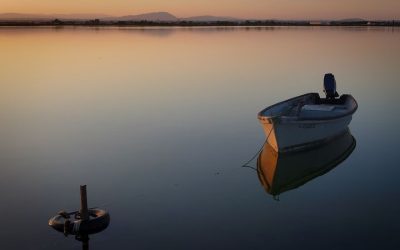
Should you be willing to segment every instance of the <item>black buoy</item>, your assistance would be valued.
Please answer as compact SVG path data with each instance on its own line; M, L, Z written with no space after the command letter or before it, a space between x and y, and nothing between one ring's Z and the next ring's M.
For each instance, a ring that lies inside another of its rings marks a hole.
M70 234L79 237L86 234L85 238L90 234L94 234L103 231L109 225L110 219L110 215L106 210L98 208L88 208L87 201L86 185L82 185L84 186L80 186L81 207L79 211L69 212L62 210L55 216L50 219L48 223L50 227L60 232L63 232L66 237Z

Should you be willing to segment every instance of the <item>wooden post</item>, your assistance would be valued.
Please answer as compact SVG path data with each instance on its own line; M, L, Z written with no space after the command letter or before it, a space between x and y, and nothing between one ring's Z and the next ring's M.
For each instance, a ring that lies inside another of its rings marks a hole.
M85 221L89 219L89 214L88 209L87 198L86 185L81 185L80 188L80 200L81 204L80 209L81 220Z

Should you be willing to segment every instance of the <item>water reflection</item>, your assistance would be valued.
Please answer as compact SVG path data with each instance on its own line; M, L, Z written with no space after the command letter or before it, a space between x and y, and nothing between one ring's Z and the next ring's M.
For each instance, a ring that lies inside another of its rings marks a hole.
M89 235L87 234L81 234L83 235L79 235L75 236L75 238L77 241L81 241L82 243L82 250L89 250Z
M96 190L90 198L92 205L105 204L113 215L113 224L103 233L89 236L90 249L128 249L133 246L139 249L265 249L267 244L270 249L306 249L327 248L398 249L400 220L400 188L397 146L398 142L398 107L400 51L400 27L393 33L385 28L353 32L339 28L277 28L266 32L239 29L229 32L206 31L199 29L174 29L172 35L161 38L138 31L122 31L116 27L97 31L82 27L54 31L47 27L1 27L0 32L0 168L0 193L3 231L0 235L0 249L78 249L83 245L71 236L66 239L46 225L46 220L61 208L73 210L78 202L72 188L86 182ZM291 200L277 204L269 197L259 198L264 192L253 172L239 169L238 164L249 157L263 140L254 112L265 107L266 101L274 103L297 94L320 89L321 75L328 70L336 72L341 91L353 94L362 106L350 126L358 144L356 151L337 169L287 194ZM325 188L340 181L340 186L330 189ZM345 197L337 189L348 190ZM384 158L385 168L382 172L382 159L378 155ZM371 114L377 114L379 119L371 119Z
M259 180L267 192L275 197L280 194L289 190L294 189L308 182L313 179L326 173L337 166L351 155L356 145L356 141L348 129L346 132L333 140L326 143L315 148L300 152L278 153L267 143L265 145L257 160L257 169Z

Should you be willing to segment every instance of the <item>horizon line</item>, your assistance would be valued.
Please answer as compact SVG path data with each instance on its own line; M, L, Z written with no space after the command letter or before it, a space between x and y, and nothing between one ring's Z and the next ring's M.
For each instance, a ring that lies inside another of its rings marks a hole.
M309 18L305 17L299 18L285 18L281 17L255 18L257 17L251 18L247 17L245 18L241 17L218 15L203 14L179 17L169 12L165 11L155 11L149 12L118 15L113 14L97 13L86 12L84 13L77 12L63 13L43 13L21 12L0 12L0 15L14 14L17 15L48 16L48 18L57 18L57 15L63 16L74 15L79 15L83 16L86 15L92 17L81 17L88 19L93 19L93 16L97 15L110 18L114 18L130 16L137 16L151 14L159 14L163 13L168 14L178 19L184 19L198 17L205 17L226 18L235 19L243 21L250 20L271 20L294 21L338 21L350 19L357 19L367 21L394 21L400 20L400 18L367 18L356 16L357 17L352 16L347 17L321 18ZM16 18L13 20L30 19L30 17L18 19ZM101 16L95 19L101 19ZM73 19L79 19L78 17Z

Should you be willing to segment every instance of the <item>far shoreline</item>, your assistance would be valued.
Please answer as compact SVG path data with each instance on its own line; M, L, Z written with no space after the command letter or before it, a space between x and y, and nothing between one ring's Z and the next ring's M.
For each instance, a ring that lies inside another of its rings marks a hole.
M245 21L211 21L206 22L196 21L176 21L172 22L158 21L103 21L98 19L88 20L62 20L56 19L54 20L4 20L0 21L0 26L20 27L45 26L57 27L70 26L101 27L220 27L277 27L282 26L315 27L400 27L400 20L384 21L278 21L274 20L254 21L249 20Z

